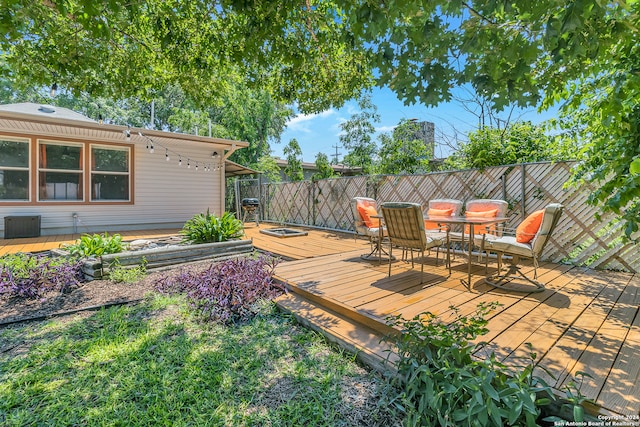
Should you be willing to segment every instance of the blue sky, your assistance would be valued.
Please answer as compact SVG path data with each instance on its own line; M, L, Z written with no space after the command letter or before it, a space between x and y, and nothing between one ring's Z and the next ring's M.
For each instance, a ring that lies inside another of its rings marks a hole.
M375 138L376 142L378 133L389 132L403 119L415 118L419 121L429 121L435 123L435 138L436 142L435 157L446 157L458 141L467 141L466 133L478 128L478 116L466 110L465 105L471 108L473 104L453 101L431 109L421 105L405 106L390 89L376 89L372 92L372 101L377 107L382 121L375 124L377 132ZM339 146L339 162L347 152L341 147L339 138L340 132L340 124L349 119L358 109L356 101L349 101L339 109L330 109L318 114L308 115L299 115L289 121L279 144L271 143L272 155L283 158L283 149L293 137L297 140L302 150L304 161L314 162L317 153L322 152L328 155L331 161L336 151L335 146ZM514 112L511 119L527 120L537 123L552 117L556 112L537 113L534 108ZM471 97L460 89L457 95L462 98ZM506 120L508 114L502 113L497 116Z

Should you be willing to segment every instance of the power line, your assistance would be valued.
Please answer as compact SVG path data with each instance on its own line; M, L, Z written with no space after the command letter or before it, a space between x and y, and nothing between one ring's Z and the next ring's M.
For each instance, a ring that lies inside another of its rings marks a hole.
M332 154L332 157L334 157L334 164L338 164L339 163L338 159L341 154L341 153L338 152L338 149L341 148L340 146L336 145L337 146L332 146L332 148L335 148L335 154Z

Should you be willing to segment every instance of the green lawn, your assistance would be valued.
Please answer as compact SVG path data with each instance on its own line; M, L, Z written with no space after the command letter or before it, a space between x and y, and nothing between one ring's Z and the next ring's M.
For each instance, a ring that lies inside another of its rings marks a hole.
M139 425L188 426L387 426L399 423L380 403L384 382L355 363L353 357L330 348L319 335L297 325L291 317L278 313L270 303L264 305L259 316L247 323L228 327L201 324L188 315L183 299L154 296L140 305L118 307L43 322L31 323L0 329L0 426Z

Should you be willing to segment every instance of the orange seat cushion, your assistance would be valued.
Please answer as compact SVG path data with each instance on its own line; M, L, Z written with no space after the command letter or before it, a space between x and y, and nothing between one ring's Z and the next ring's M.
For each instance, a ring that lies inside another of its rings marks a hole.
M447 217L451 216L453 212L453 208L449 209L437 209L429 208L426 214L430 217ZM425 220L424 223L426 230L433 230L443 228L436 222Z
M380 228L380 218L371 218L371 216L377 216L378 214L375 206L358 204L357 208L360 215L363 221L368 228Z
M529 215L516 229L516 241L522 243L527 243L531 241L535 236L539 229L542 223L542 219L544 214L544 210L539 210Z
M480 211L466 211L464 215L468 218L493 218L497 216L498 209L492 209L494 210ZM479 235L490 233L495 235L496 228L495 224L492 224L487 227L474 225L474 234ZM470 226L466 224L465 229L465 234L470 234Z

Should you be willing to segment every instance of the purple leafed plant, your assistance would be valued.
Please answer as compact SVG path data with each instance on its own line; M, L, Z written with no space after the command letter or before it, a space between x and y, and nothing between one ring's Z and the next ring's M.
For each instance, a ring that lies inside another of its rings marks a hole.
M232 322L245 320L253 316L256 302L265 299L273 299L284 292L283 286L272 281L272 274L279 260L270 256L262 255L257 258L238 258L213 264L205 270L200 272L182 271L175 277L162 279L156 282L156 288L159 292L168 294L185 293L191 306L205 319L227 324Z
M71 288L77 286L82 280L81 262L77 259L50 258L45 256L26 254L19 254L0 258L0 295L5 297L38 298L50 291L66 292Z

